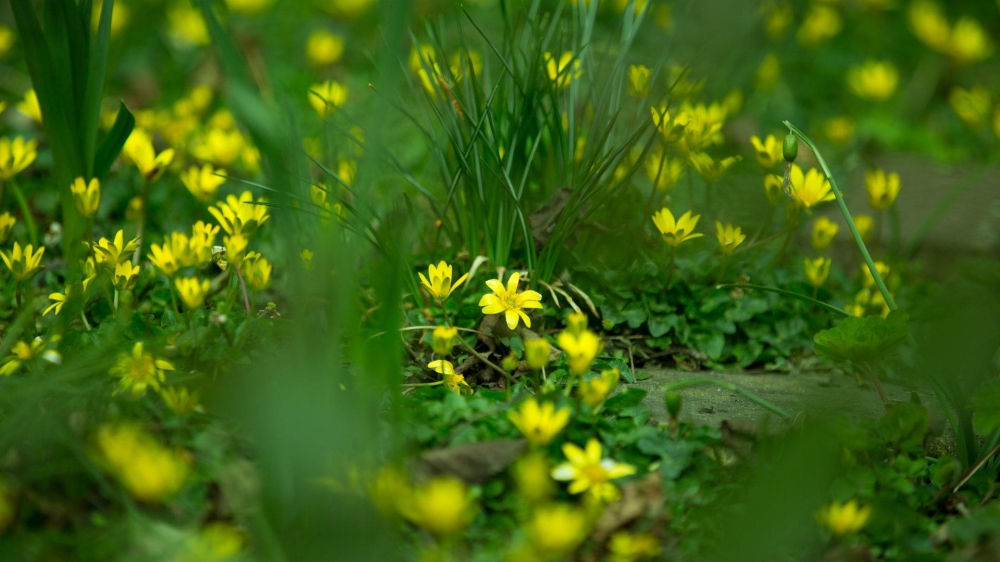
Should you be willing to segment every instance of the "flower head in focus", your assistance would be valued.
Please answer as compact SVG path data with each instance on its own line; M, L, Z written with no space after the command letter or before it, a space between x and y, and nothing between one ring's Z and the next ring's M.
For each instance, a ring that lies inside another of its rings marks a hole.
M436 265L430 264L428 268L428 274L426 278L422 273L418 273L422 284L430 293L436 299L442 302L448 298L452 292L464 283L470 274L464 274L457 280L453 282L453 267L442 260Z
M91 247L93 251L97 263L104 264L113 271L116 265L130 260L133 252L138 248L139 242L139 238L134 238L125 244L123 230L118 230L113 241L103 237L96 243L91 243Z
M45 250L45 247L41 247L35 252L31 244L27 245L23 250L19 243L15 241L12 251L8 253L0 251L0 258L12 273L17 281L22 282L28 279L36 273L46 267L40 263Z
M519 319L523 321L526 327L531 327L529 316L523 310L528 309L542 309L541 296L537 291L529 290L518 293L517 290L520 279L520 272L513 272L509 278L505 287L500 279L492 279L486 281L487 286L492 290L494 294L486 294L480 299L478 306L483 307L482 314L498 314L503 313L509 329L513 330L517 327Z
M731 224L723 225L720 221L716 221L717 239L718 239L721 251L725 254L731 254L736 248L742 244L746 237L742 232L740 227L735 227Z
M823 202L833 201L836 197L832 191L831 184L817 168L810 168L805 174L797 164L793 164L789 175L791 196L799 207L807 210Z
M676 221L673 214L668 207L664 207L653 216L653 222L663 237L664 241L668 244L675 247L686 241L703 236L703 234L693 232L697 225L700 215L692 215L690 210L686 212Z
M243 191L239 197L231 194L224 201L220 201L208 209L224 231L231 235L239 233L249 238L256 232L257 228L270 218L267 207L265 198L255 199L250 191Z

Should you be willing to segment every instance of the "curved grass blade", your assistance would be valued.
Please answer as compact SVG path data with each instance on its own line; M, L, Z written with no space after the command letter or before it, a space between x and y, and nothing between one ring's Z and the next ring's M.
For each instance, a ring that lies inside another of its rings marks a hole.
M135 125L135 118L123 101L120 101L120 107L112 128L97 149L93 164L93 177L103 180L129 137Z

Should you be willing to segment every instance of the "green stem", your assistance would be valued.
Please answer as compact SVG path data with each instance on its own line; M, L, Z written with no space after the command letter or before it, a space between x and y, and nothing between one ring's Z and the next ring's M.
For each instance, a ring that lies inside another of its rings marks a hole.
M421 383L405 384L399 385L404 388L422 387L426 387L435 386L443 384L443 380L438 381L427 383Z
M675 391L686 388L707 385L714 385L738 394L783 418L787 419L791 419L792 415L783 409L741 388L729 383L715 379L707 378L680 381L666 386L665 392Z
M824 158L811 140L795 126L786 120L784 124L812 150L830 183L841 211L845 219L849 229L882 295L891 311L897 310L897 306L875 266L870 254L859 232L847 207L842 193L835 181Z
M38 229L32 213L27 201L22 191L15 181L12 179L8 181L20 208L28 232L30 243L37 248L38 244Z

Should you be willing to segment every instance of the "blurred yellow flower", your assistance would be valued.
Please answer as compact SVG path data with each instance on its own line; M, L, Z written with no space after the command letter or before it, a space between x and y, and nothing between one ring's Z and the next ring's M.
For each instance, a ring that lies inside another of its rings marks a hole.
M519 495L530 502L537 503L550 497L554 489L553 482L550 476L551 469L546 454L537 449L533 449L520 458L512 467L512 471Z
M177 414L183 416L194 412L203 413L205 408L200 404L198 393L190 391L187 387L179 386L180 387L173 386L160 389L159 393L161 397L171 410Z
M837 536L846 536L856 533L862 529L868 521L871 515L871 507L860 507L856 499L852 499L846 503L834 502L823 508L819 513L817 517L822 524Z
M874 232L874 219L869 215L864 214L862 215L858 215L853 217L856 229L864 242L869 242Z
M312 85L309 90L309 101L313 108L321 118L325 117L327 114L342 106L346 101L348 96L348 92L347 88L335 80L330 79L326 82Z
M823 124L823 131L827 139L836 146L844 146L853 138L855 131L855 125L851 118L844 116L830 118Z
M458 329L454 327L442 326L436 326L432 333L432 346L434 353L440 356L447 356L451 351L455 344L455 340L458 336Z
M797 164L793 164L789 175L791 196L799 207L803 209L809 209L821 203L835 200L835 195L832 191L831 185L822 172L815 168L810 168L805 174Z
M792 7L787 1L781 0L773 0L764 4L764 26L766 35L773 40L781 37L794 21L794 15Z
M389 517L400 515L407 502L412 490L407 476L399 467L392 465L386 465L377 470L374 477L367 485L367 490L377 511L384 516Z
M560 333L557 338L557 343L567 356L567 363L572 374L579 375L586 373L592 362L601 351L603 346L599 337L585 328L579 331L566 330Z
M16 109L23 114L27 116L40 126L42 123L42 114L38 98L34 89L31 89L26 91L22 100L15 105Z
M187 452L167 448L137 427L132 425L106 425L99 428L96 439L97 446L107 471L117 478L131 495L138 501L153 504L160 503L176 495L184 485L190 473L190 463Z
M90 284L96 276L89 276L81 282L69 284L65 286L64 293L55 292L48 295L48 298L54 302L43 311L43 316L47 316L51 311L58 315L66 303L70 300L85 294Z
M861 66L856 66L849 69L847 76L848 87L857 96L870 101L884 101L891 97L895 91L899 80L898 72L892 62L869 59Z
M863 287L870 289L874 289L876 285L874 277L866 263L863 263L860 268L861 272L861 278ZM881 278L885 280L890 273L890 269L888 265L881 261L875 261L874 264L876 270Z
M552 472L552 478L561 481L572 481L567 490L571 495L586 492L594 499L610 503L620 498L620 493L611 480L634 474L636 469L630 465L616 462L609 458L602 458L602 447L597 439L591 438L584 449L572 443L564 443L562 450L568 461L555 467Z
M824 216L817 218L814 222L811 238L812 247L817 251L824 251L832 244L838 233L839 229L839 225L828 218Z
M233 263L240 267L244 260L244 254L249 243L249 239L241 233L238 232L232 235L224 237L223 242L225 253L225 258L228 263Z
M968 64L987 59L991 56L993 49L989 36L977 20L967 16L963 16L958 19L951 32L949 53L958 64Z
M139 265L133 266L129 261L122 263L118 263L115 267L114 273L112 277L112 281L114 286L117 291L122 292L131 290L135 285L138 279L138 275L140 271Z
M781 77L781 65L780 60L775 53L770 53L765 56L757 70L755 78L755 88L761 91L768 92L774 89Z
M123 263L131 259L131 254L138 248L139 242L138 238L134 238L126 244L124 243L123 230L119 230L116 234L113 242L103 237L96 243L91 243L91 248L94 252L95 258L97 263L106 265L113 271L115 267L118 263Z
M755 151L758 163L764 168L768 170L772 169L778 164L783 162L782 143L773 135L768 135L763 141L756 135L752 135L750 141Z
M721 251L725 254L730 254L746 239L746 235L743 234L740 227L735 227L731 224L723 225L720 221L716 221L717 238L719 242Z
M525 360L529 367L535 370L539 370L543 368L548 364L551 346L547 340L539 337L540 338L527 339L523 342L525 350L524 355Z
M200 280L196 277L180 277L174 280L174 285L181 299L188 309L195 309L201 307L210 288L210 284L209 280Z
M764 184L765 194L769 202L772 206L781 201L784 195L783 184L783 177L778 175L769 174L764 177Z
M239 233L247 237L252 236L260 225L264 224L269 218L265 198L260 198L255 201L250 191L245 191L238 197L230 193L224 201L219 201L208 209L224 231L231 235Z
M577 336L587 330L588 324L588 319L587 315L581 312L574 312L568 314L566 318L566 331Z
M708 183L713 183L719 180L732 165L741 160L741 156L733 156L720 159L712 158L709 154L702 152L694 152L689 155L688 159L689 163L702 178Z
M581 400L592 408L596 408L604 402L610 394L617 388L620 378L620 373L616 368L603 370L600 375L591 377L580 382L578 389L578 394Z
M840 32L843 26L843 20L839 12L833 7L820 3L812 3L799 28L796 33L796 38L801 45L808 48L815 47L835 36Z
M145 350L143 342L136 342L130 353L122 353L114 366L108 372L119 379L119 384L116 393L129 391L134 398L144 395L148 388L159 390L161 384L165 379L165 371L171 371L175 368L170 362L156 357Z
M340 36L329 32L325 30L316 30L308 37L306 47L306 57L310 64L319 67L323 67L331 65L340 60L343 54L345 45L344 39Z
M951 34L950 26L943 12L937 3L927 0L914 0L909 6L907 14L911 29L920 41L935 50L944 53L948 52Z
M609 562L635 562L639 560L658 556L662 550L656 537L649 533L633 534L627 531L619 531L610 538L608 549L610 553Z
M628 69L628 78L629 92L632 97L639 99L646 97L649 94L651 82L651 71L648 67L641 65L630 65Z
M182 46L200 46L209 45L210 39L206 24L199 11L194 8L189 2L176 1L167 10L167 15L169 34L176 43Z
M440 301L446 300L450 294L465 282L469 275L468 273L461 276L458 280L453 283L453 267L442 260L437 265L429 264L427 277L418 272L421 282L433 297Z
M644 166L648 177L658 191L666 192L672 189L679 180L685 168L684 162L680 159L671 159L667 157L664 150L651 152L644 162Z
M241 270L248 288L253 291L260 291L265 289L269 284L273 266L269 261L258 253L252 252L253 257L248 255L241 265Z
M990 92L984 87L980 85L976 85L969 89L954 86L949 95L949 103L960 119L973 128L979 128L986 124L990 118L992 103Z
M154 181L163 173L173 160L175 152L171 147L157 154L155 150L150 135L142 129L133 129L130 136L123 146L122 152L136 165L140 172L147 181Z
M442 375L442 379L445 387L451 390L457 394L461 394L462 388L471 389L465 380L464 375L456 373L453 364L446 360L435 360L427 364L428 368Z
M377 3L377 0L323 0L321 4L323 7L334 15L346 17L352 19L362 16L373 6Z
M191 152L197 159L214 164L221 167L231 166L243 155L247 142L243 135L238 129L228 128L212 127L195 137L191 143Z
M19 243L15 241L11 252L0 252L0 257L18 282L23 282L46 267L40 263L46 247L41 247L34 251L32 245L28 244L23 250Z
M519 409L508 412L508 417L529 442L536 445L545 445L551 442L557 434L563 430L569 421L570 417L570 410L564 407L557 409L555 404L551 402L546 402L539 404L535 397L529 397Z
M581 508L565 503L556 503L538 507L533 510L525 530L534 549L548 559L558 559L569 555L582 543L589 533L589 525L587 515Z
M653 220L654 224L661 234L665 242L670 245L675 247L686 241L703 236L703 234L693 232L697 225L700 215L692 215L690 211L685 212L677 221L668 207L664 207L653 216Z
M683 136L690 119L690 114L682 112L668 112L665 105L659 108L655 107L650 107L651 117L654 124L657 128L666 143L672 143L680 140Z
M19 136L13 139L6 137L0 137L0 180L8 180L14 177L33 163L37 156L37 141L33 140L25 141L23 137Z
M823 285L829 275L830 267L832 262L830 258L820 256L813 259L804 259L803 264L806 278L813 287L818 288Z
M243 534L228 524L220 522L207 524L199 533L189 533L182 551L169 562L225 562L237 559L242 550L244 541Z
M581 62L571 51L566 51L561 54L558 59L550 52L544 52L543 58L548 77L552 81L561 89L567 87L571 81L582 76Z
M10 233L17 221L9 212L5 211L0 215L0 243L5 242Z
M36 358L40 358L55 365L61 363L61 355L53 347L58 340L59 336L54 336L47 342L40 337L35 337L31 344L19 340L11 346L9 354L4 358L0 367L0 376L9 376L18 370L22 364Z
M110 33L111 37L115 37L126 27L130 20L131 12L129 6L118 0L114 0L110 25ZM99 26L103 6L103 2L98 1L93 3L93 10L91 22L93 31L96 32Z
M444 537L456 535L465 529L476 515L478 508L472 498L468 487L461 481L451 477L443 476L413 488L402 508L402 515L408 520L438 537Z
M874 210L883 211L892 206L901 188L900 177L898 173L894 172L888 174L883 170L877 168L873 170L867 170L865 174L866 184L866 188L870 205Z
M230 11L237 13L248 15L258 14L268 9L274 4L275 0L225 0L225 4Z
M99 205L101 193L99 180L94 178L87 182L82 177L78 177L70 187L74 200L77 211L85 218L91 218L96 214Z
M200 167L192 166L180 174L180 178L182 182L192 195L204 203L214 198L220 186L226 182L226 170L222 169L217 170L210 164L206 164Z
M541 296L537 291L526 290L518 294L517 290L520 279L520 272L515 272L509 277L506 288L500 279L492 279L485 282L494 294L486 294L480 299L478 306L483 307L482 314L499 314L503 313L509 330L513 330L517 327L519 319L523 321L526 327L531 328L530 319L523 309L542 309Z
M4 58L15 42L16 36L13 30L4 25L0 25L0 59Z

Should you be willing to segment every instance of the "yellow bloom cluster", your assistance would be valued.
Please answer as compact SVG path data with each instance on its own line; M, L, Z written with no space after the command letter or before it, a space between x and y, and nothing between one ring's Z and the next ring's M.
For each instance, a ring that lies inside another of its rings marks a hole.
M961 16L952 27L938 3L928 0L916 0L910 3L907 14L911 29L918 39L933 50L948 55L958 64L970 64L989 58L993 50L992 43L987 32L978 21L968 16Z
M96 445L105 469L117 479L136 500L146 503L155 504L160 503L176 495L185 484L190 473L190 465L189 454L182 450L167 448L135 425L103 425L98 431L96 437Z

